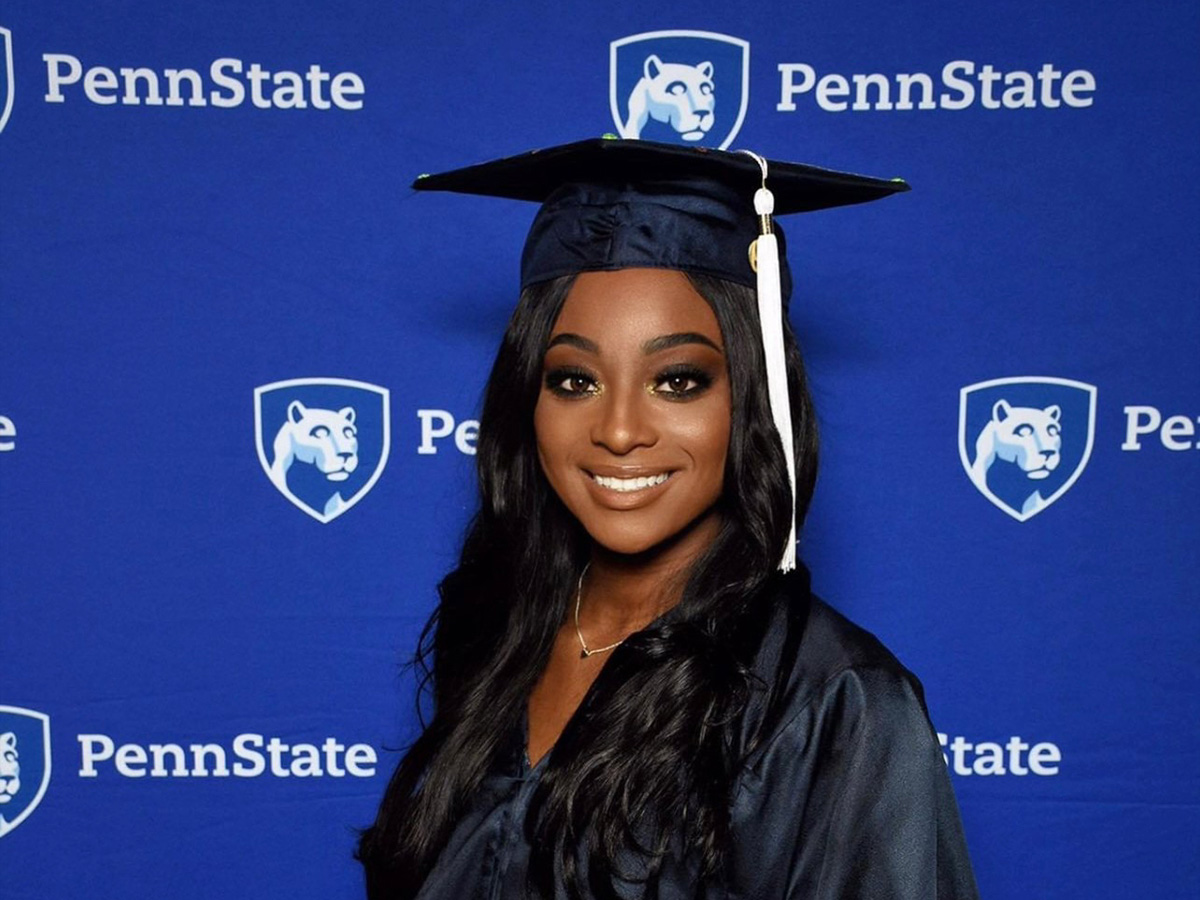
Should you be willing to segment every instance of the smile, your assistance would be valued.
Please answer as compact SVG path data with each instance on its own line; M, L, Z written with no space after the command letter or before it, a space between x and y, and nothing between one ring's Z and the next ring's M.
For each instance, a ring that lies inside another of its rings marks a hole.
M623 493L643 490L660 485L667 481L672 473L664 472L656 475L640 477L626 478L609 477L588 473L595 483L607 489Z

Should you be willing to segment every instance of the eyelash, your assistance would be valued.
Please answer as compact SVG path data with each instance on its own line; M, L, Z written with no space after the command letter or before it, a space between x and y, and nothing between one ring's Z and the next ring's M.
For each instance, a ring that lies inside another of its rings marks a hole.
M547 389L559 396L569 398L574 398L594 393L596 390L574 390L564 387L565 382L576 379L586 382L594 388L598 387L590 374L581 368L571 367L557 367L546 374L545 382Z
M658 392L671 400L684 400L700 394L707 390L712 384L712 377L702 370L693 366L681 364L669 367L659 374L655 382L656 386L660 385L667 381L679 379L689 382L694 382L694 386L676 391Z
M688 365L677 365L666 368L654 378L655 393L671 401L682 401L699 395L710 387L713 379L709 374L698 368ZM546 388L558 396L570 399L574 399L598 393L600 389L593 376L584 369L573 367L558 367L547 373L545 382ZM664 383L672 380L681 380L695 384L691 387L687 387L677 390L658 390ZM564 385L567 381L576 379L586 383L589 387L583 390L570 389Z

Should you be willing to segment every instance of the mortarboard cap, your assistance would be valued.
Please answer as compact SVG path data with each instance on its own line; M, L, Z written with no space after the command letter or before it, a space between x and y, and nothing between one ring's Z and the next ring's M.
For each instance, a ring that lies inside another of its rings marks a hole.
M701 272L755 288L757 282L747 250L761 231L752 198L764 180L758 161L747 154L634 140L597 138L540 150L416 179L416 190L436 190L530 201L542 204L530 229L522 257L521 286L583 271L647 266ZM903 181L868 177L799 164L767 161L776 215L805 212L869 201L910 189ZM786 260L781 253L782 294L785 302L792 290Z
M866 202L910 189L901 179L885 180L797 164L769 161L746 151L740 153L639 141L602 138L563 145L417 179L412 187L531 201L541 204L525 243L521 267L521 288L553 278L588 271L641 267L662 268L705 273L756 289L770 406L784 455L793 498L793 522L780 567L785 572L795 568L795 465L782 322L792 279L771 216Z

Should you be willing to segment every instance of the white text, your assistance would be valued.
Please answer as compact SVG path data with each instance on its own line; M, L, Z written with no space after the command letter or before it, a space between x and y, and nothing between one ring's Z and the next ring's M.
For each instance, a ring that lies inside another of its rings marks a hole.
M438 450L437 441L453 435L455 445L462 454L472 455L476 453L475 445L478 435L479 421L472 419L465 419L457 423L453 415L449 411L434 409L421 409L416 412L421 424L421 439L417 451L419 455L436 454Z
M833 73L818 76L814 67L806 63L782 63L777 66L781 77L781 92L776 111L791 112L797 111L796 96L811 93L822 110L829 112L858 111L963 110L977 103L985 109L1056 108L1063 106L1078 108L1092 106L1096 82L1092 73L1082 68L1065 73L1047 62L1035 73L1018 70L1005 72L990 64L979 66L971 60L954 60L944 65L938 78L922 72L887 75L878 73L844 75Z
M221 58L213 61L207 71L207 81L199 70L191 68L165 68L161 73L146 67L90 67L85 70L80 59L70 54L46 53L42 57L47 69L46 103L64 103L67 96L62 89L82 83L83 95L92 103L102 105L182 106L231 108L243 105L248 97L252 106L261 109L280 109L357 110L362 108L365 89L362 78L354 72L330 73L314 63L303 73L284 70L272 72L253 62L247 67L241 59Z
M348 746L329 736L319 745L305 743L287 744L277 737L265 738L262 734L244 733L234 737L230 753L221 743L198 744L156 743L145 745L127 743L117 746L110 736L102 734L77 734L81 750L80 777L97 777L99 770L96 764L110 762L117 773L127 778L154 777L256 777L266 774L275 777L370 777L375 774L376 754L371 746L359 743ZM229 765L230 756L237 760Z
M1192 417L1185 415L1172 415L1164 420L1161 411L1152 405L1130 405L1124 407L1126 422L1125 440L1121 445L1121 450L1132 451L1140 450L1142 446L1139 436L1156 432L1163 447L1169 450L1180 451L1191 449L1200 449L1200 441L1193 441L1197 433L1196 424L1200 422L1200 417Z
M954 774L962 776L973 775L1024 775L1052 776L1058 774L1062 755L1057 745L1049 742L1030 744L1018 736L1012 736L1003 744L996 742L981 742L973 744L960 735L950 738L947 734L938 733L939 742L943 750L943 758Z

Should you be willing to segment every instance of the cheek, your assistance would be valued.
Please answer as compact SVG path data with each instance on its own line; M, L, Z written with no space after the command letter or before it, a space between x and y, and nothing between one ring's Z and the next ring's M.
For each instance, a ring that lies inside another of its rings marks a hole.
M718 491L723 490L724 477L726 469L732 425L731 399L727 388L722 393L722 401L718 409L714 411L706 437L707 446L712 457L715 470L715 476L718 482Z
M540 465L544 471L546 467L546 462L544 446L548 437L547 430L548 425L543 404L539 401L535 407L533 419L535 441Z
M728 398L717 397L703 408L692 409L676 418L671 427L675 441L688 452L696 465L710 477L723 481L730 437L731 419Z
M560 464L563 460L570 432L569 417L562 415L560 410L551 409L550 405L539 400L535 408L533 420L538 457L543 471L549 477L556 464Z
M719 431L713 430L707 437L706 448L709 460L709 464L713 472L713 477L717 480L719 488L723 486L724 477L728 455L729 439L728 421L726 419L724 430Z

